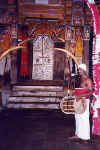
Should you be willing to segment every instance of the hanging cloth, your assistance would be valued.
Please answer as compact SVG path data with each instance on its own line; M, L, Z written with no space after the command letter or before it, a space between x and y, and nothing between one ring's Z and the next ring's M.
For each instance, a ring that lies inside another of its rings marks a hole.
M20 74L21 76L25 76L29 75L29 72L28 67L29 69L28 62L28 46L27 42L26 42L21 45L24 47L21 52L21 61ZM22 35L22 41L23 41L27 39L27 35Z

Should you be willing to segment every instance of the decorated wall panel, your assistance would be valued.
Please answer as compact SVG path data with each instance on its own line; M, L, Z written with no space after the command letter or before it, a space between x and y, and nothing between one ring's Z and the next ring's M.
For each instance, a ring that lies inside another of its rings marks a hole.
M76 58L78 61L78 63L81 63L82 62L83 54L83 29L80 27L73 27L69 26L71 27L66 27L66 32L65 36L66 42L66 49L72 53Z

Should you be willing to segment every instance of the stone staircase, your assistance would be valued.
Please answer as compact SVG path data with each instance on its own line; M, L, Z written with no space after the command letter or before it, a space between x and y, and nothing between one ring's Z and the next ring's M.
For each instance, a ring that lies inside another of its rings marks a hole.
M57 85L56 83L54 84L38 84L38 81L36 86L36 84L24 84L26 83L22 84L22 83L20 84L12 85L12 88L11 93L8 99L7 106L9 108L16 108L20 109L24 108L41 109L60 109L59 105L62 98L63 98L64 94L64 86L60 84Z

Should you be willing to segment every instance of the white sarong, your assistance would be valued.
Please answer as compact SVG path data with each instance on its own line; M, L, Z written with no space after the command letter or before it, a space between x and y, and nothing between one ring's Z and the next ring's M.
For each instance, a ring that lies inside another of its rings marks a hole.
M85 112L81 114L77 114L75 113L76 127L75 135L76 135L80 138L84 140L89 140L90 138L90 128L89 113L89 101L91 100L87 99L86 100L86 104L87 104Z

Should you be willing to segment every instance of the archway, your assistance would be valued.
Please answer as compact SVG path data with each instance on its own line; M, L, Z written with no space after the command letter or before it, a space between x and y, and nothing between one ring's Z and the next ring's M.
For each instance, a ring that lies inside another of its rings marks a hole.
M100 72L100 43L99 45L100 39L100 17L99 12L97 8L94 0L85 0L85 1L90 9L92 14L93 21L94 25L93 23L94 32L93 47L92 59L93 61L93 76L94 88L93 97L94 95L93 104L93 129L92 127L93 131L93 134L99 134L100 136L100 99L99 101L100 95L100 80L99 76Z

